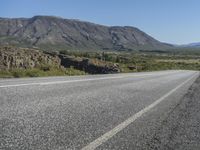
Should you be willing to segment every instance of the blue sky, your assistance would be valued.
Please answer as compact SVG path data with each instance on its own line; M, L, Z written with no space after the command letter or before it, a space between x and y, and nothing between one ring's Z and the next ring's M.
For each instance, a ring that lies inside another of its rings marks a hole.
M18 17L31 17L35 15L47 15L60 16L64 18L70 18L83 20L106 25L119 25L123 26L125 25L134 26L139 28L152 36L157 39L161 41L170 43L179 44L195 42L200 42L200 0L1 0L0 11L0 17L9 17L13 18Z

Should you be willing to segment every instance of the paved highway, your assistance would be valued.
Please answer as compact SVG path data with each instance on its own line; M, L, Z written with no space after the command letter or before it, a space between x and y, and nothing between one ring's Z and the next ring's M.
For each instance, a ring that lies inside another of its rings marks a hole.
M151 143L153 136L164 120L176 107L180 102L181 99L195 80L199 76L199 72L191 71L174 70L172 71L166 71L139 73L118 74L108 75L93 75L85 76L63 77L32 78L16 79L0 79L0 149L19 150L39 150L37 149L52 150L83 149L83 150L98 149L151 149Z

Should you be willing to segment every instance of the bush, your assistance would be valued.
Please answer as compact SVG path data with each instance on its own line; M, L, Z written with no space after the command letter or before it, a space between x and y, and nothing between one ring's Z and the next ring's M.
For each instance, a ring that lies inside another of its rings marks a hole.
M73 68L74 67L70 67L70 68L63 69L57 68L49 68L48 70L40 69L42 68L26 69L16 69L8 71L0 71L0 77L3 78L13 77L17 78L24 77L34 77L51 76L62 76L69 75L67 76L78 75L83 75L87 74L83 71L78 70Z
M45 76L45 75L44 71L37 69L29 69L24 71L25 75L24 76L30 77L34 77Z
M75 68L71 66L70 68L66 68L65 73L67 75L73 76L74 75L86 75L86 72L80 70L74 69Z

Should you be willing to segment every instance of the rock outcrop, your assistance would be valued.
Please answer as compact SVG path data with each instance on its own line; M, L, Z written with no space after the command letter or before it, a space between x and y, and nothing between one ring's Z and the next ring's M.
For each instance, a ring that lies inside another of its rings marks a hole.
M91 74L97 74L114 73L118 73L122 70L120 70L118 65L116 64L106 62L95 59L84 58L72 56L65 55L55 54L48 52L41 51L33 49L26 48L6 47L1 47L0 50L0 71L10 70L15 69L22 69L39 68L45 71L49 68L66 68L73 67Z
M113 73L117 73L121 72L120 68L119 68L118 64L116 64L105 62L95 59L82 58L78 57L63 55L59 55L59 56L61 59L61 65L65 67L70 67L72 66L77 69L82 70L91 74L104 74Z
M20 69L36 68L44 66L50 66L59 68L61 62L58 56L54 55L55 56L47 54L46 54L41 51L32 49L19 48L9 47L4 47L0 48L0 70Z

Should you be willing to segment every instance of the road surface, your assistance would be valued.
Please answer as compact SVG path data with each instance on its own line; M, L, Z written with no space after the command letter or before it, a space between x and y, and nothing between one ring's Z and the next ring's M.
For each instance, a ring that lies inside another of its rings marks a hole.
M164 71L140 73L117 74L107 75L91 75L85 76L63 77L32 78L18 79L0 79L0 149L19 150L36 150L40 149L49 150L60 150L81 149L85 150L94 149L149 149L153 148L151 142L154 137L156 132L160 127L166 118L177 106L180 102L182 98L199 75L199 72L191 71L174 70L172 71ZM165 135L163 131L159 136Z

